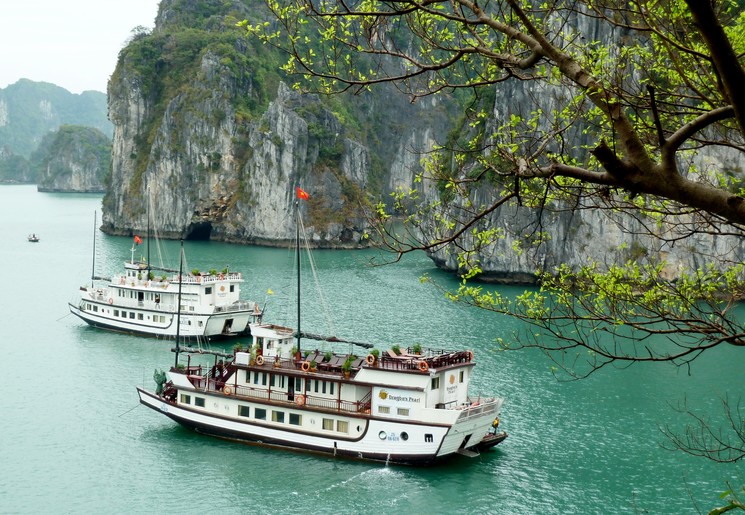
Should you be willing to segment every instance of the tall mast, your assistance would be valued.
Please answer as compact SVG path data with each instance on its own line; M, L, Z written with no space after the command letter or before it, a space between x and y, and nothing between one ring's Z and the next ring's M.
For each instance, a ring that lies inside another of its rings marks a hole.
M299 199L296 199L296 250L297 272L297 346L297 352L301 352L301 326L300 328L301 320L300 292L301 282L300 257L300 233L299 228L300 222L299 203Z
M146 201L147 203L147 232L146 236L147 242L147 250L146 248L147 256L147 280L150 280L151 267L150 256L150 206L151 200L150 198L149 187L147 191L148 192Z
M184 254L183 245L183 238L181 241L180 257L179 268L179 276L178 274L179 283L177 301L177 315L176 338L175 357L175 361L174 368L178 368L178 359L180 350L179 346L180 332L180 316L181 308L180 304L181 300L182 287L183 277L182 278L183 270L183 258Z
M92 268L92 272L91 279L92 281L91 286L94 287L95 273L95 267L96 245L96 235L97 215L97 211L94 210L93 238L93 245Z

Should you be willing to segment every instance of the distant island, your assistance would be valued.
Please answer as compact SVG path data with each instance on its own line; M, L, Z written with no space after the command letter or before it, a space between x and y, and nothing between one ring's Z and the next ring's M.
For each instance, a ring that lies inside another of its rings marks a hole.
M22 79L0 90L0 183L38 183L42 176L49 178L49 172L46 168L50 161L50 156L45 155L41 146L45 139L65 126L76 126L83 130L95 130L110 143L113 133L113 126L107 116L107 94L95 91L86 91L80 94L74 94L63 88L50 83ZM64 151L68 157L81 160L74 163L68 159L70 170L91 169L91 162L99 159L101 139L90 135L85 141L97 140L95 144ZM70 184L92 185L88 179L71 178ZM71 133L68 129L62 139L71 143L75 140L79 144L82 140L69 137ZM106 169L95 174L101 177L108 172L108 163L101 163ZM89 148L93 153L84 155L79 152L85 148ZM59 141L54 148L58 153L61 149ZM100 185L93 190L103 191ZM62 169L56 166L57 173Z

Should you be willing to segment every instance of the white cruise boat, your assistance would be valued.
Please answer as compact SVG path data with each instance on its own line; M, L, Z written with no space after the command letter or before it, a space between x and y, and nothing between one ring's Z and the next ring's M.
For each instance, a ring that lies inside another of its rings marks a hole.
M196 364L206 356L184 351L188 358L186 365L179 364L166 373L156 373L156 392L137 387L141 403L185 426L208 435L269 446L304 450L337 456L399 464L426 465L457 454L473 457L504 440L508 434L497 431L498 417L503 400L499 398L475 396L469 393L468 386L475 365L472 352L423 349L417 354L411 349L399 355L390 349L378 357L375 352L364 357L315 352L302 356L294 350L293 329L265 324L252 327L253 346L248 350L210 356L211 364Z
M212 340L235 337L249 334L250 324L260 322L262 313L257 302L240 300L240 286L244 281L241 273L227 271L195 274L149 266L145 260L135 261L133 245L131 261L124 263L124 273L105 280L105 285L80 286L80 300L69 304L70 311L92 326L115 331L169 339L181 338L188 340ZM177 309L179 296L181 308L180 318Z
M298 207L296 259L298 270L297 330L272 324L251 324L252 345L249 350L235 350L232 354L196 349L181 350L177 338L174 365L167 373L155 371L156 388L154 392L137 387L141 403L187 427L208 435L269 446L304 450L351 458L402 464L429 464L456 454L472 456L505 440L507 433L497 432L498 418L503 399L495 397L475 397L467 390L475 362L471 351L453 351L413 348L404 353L393 347L381 355L376 349L363 358L350 354L314 351L303 355L300 351L301 337L352 344L369 349L373 345L300 332L300 219ZM298 199L308 199L307 193L297 187ZM200 363L207 355L215 361L208 364ZM188 357L185 364L178 360L182 352Z

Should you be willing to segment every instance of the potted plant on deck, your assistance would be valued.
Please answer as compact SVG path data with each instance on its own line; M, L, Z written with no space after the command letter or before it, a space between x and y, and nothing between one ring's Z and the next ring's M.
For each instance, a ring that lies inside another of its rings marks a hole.
M351 376L351 366L353 361L353 357L350 355L346 360L342 366L341 368L342 368L343 375L345 379L349 379Z

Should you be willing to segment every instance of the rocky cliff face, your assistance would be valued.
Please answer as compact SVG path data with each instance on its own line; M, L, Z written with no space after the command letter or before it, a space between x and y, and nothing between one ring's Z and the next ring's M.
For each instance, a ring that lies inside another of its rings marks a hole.
M745 257L745 243L739 238L724 235L702 234L691 236L683 229L644 218L608 210L601 199L586 199L584 205L552 204L549 209L540 210L511 205L506 205L495 210L488 218L485 225L500 229L503 236L490 245L481 247L472 257L483 269L480 279L504 283L534 283L537 270L550 270L559 264L567 264L574 268L593 262L603 265L622 264L629 261L655 264L664 263L663 276L673 281L684 271L689 271L713 262L713 256L741 263ZM539 109L547 113L561 109L566 92L533 82L508 81L497 85L485 134L496 134L496 126L513 115L525 117L533 110ZM700 154L694 158L694 169L703 176L710 172L743 176L741 153L720 148L716 153ZM614 31L597 20L582 18L573 29L590 40L610 43L622 37L618 30ZM576 125L564 135L568 147L563 152L571 152L571 148L591 148L597 144L591 133L583 135L582 128ZM457 250L454 246L439 249L429 255L439 267L453 271L459 270ZM470 198L474 205L490 205L500 193L484 185ZM440 192L433 188L426 188L422 196L427 203L440 199ZM464 238L466 248L478 248L467 233Z
M387 92L350 97L335 108L356 113L357 129L346 126L324 100L312 95L297 95L278 79L276 66L266 62L277 58L250 47L239 35L231 35L230 23L218 23L225 8L216 3L208 10L207 29L184 29L173 20L196 20L199 16L184 16L184 9L204 10L204 2L162 1L155 31L125 48L109 85L109 116L114 125L111 184L104 201L103 230L117 235L143 231L147 226L147 198L152 200L151 222L162 237L208 238L234 242L287 246L294 238L295 187L302 187L311 197L301 205L310 240L318 247L365 247L366 219L360 208L369 197L384 195L388 184L411 183L411 175L419 169L418 152L427 151L448 128L449 111L434 101L413 106L402 98L390 98ZM170 48L192 44L199 38L201 48L186 57L185 52L146 56L145 48ZM247 9L242 2L234 2L228 11L242 13ZM165 63L180 60L180 73ZM372 120L383 117L383 122L373 125ZM402 120L419 120L408 125Z
M57 192L90 192L103 193L105 189L105 180L109 172L111 161L111 144L108 138L99 130L87 127L63 126L57 131L45 137L37 150L31 157L31 163L37 170L38 183L37 187L38 191Z

